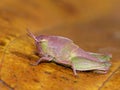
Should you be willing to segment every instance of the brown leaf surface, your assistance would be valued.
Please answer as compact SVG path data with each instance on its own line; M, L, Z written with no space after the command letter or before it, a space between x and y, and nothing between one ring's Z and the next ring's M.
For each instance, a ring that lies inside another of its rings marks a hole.
M120 86L120 55L119 56L120 50L120 19L119 14L120 16L119 9L119 0L98 0L100 1L92 0L83 0L85 1L77 0L68 0L70 1L62 0L5 0L1 0L0 7L0 65L0 90L119 90ZM26 28L28 28L32 31L38 35L40 34L59 35L67 37L71 39L82 48L88 51L97 52L108 52L112 53L113 57L111 61L112 65L109 72L106 74L98 74L91 72L79 72L77 77L74 76L72 70L68 68L58 65L54 63L42 63L37 66L31 66L30 63L33 63L40 58L36 55L36 50L32 39L29 38L26 34Z

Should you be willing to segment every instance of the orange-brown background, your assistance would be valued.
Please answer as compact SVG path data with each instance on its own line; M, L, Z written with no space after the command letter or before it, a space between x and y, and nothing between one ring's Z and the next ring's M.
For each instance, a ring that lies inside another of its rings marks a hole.
M10 90L9 86L15 90L119 90L120 88L120 54L119 56L120 50L120 1L118 0L1 0L0 3L0 81L0 90ZM82 48L89 51L96 52L108 52L112 53L113 57L111 61L112 65L109 72L103 75L90 72L79 72L77 77L74 76L72 70L68 68L58 65L54 63L42 63L37 66L30 66L29 63L34 62L39 58L35 54L35 47L32 39L28 38L26 34L26 29L28 28L37 35L39 34L60 35L65 36L71 39Z

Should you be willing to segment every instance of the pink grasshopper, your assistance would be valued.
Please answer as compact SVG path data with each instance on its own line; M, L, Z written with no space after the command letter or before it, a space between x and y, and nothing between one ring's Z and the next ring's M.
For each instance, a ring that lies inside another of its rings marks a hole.
M75 43L74 45L73 41L67 38L59 36L52 36L42 35L38 36L32 35L34 34L29 31L28 32L29 36L31 36L35 41L35 42L39 56L40 56L40 59L35 63L32 65L37 65L42 61L53 61L60 64L66 65L72 68L72 69L74 73L74 75L77 75L76 71L87 71L91 70L98 73L107 73L107 70L108 72L110 65L111 67L111 63L109 61L111 57L110 55L107 55L95 53L87 52L80 48Z

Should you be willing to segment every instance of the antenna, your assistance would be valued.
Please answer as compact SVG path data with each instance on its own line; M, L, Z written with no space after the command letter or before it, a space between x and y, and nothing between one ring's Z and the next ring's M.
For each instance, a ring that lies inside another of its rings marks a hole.
M27 28L28 35L33 38L36 42L39 42L34 34L28 29Z

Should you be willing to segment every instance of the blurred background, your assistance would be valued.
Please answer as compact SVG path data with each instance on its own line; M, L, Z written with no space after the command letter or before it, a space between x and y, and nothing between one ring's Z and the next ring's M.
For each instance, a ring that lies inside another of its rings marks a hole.
M80 86L78 85L80 84L82 89L80 90L89 90L88 85L93 89L91 90L97 90L103 88L102 90L118 90L119 88L120 80L115 78L119 78L120 73L114 75L114 76L110 82L109 80L110 83L104 85L104 81L109 79L113 73L113 72L117 71L120 64L119 54L120 52L120 0L0 0L0 55L1 57L4 52L4 50L7 45L15 39L16 39L16 40L14 44L8 46L13 46L17 49L21 49L21 51L24 55L24 51L25 52L23 48L22 49L20 48L25 46L26 45L22 42L30 42L23 38L26 34L26 29L28 29L37 35L43 34L54 35L59 35L67 37L71 39L82 48L88 51L97 52L108 53L112 53L113 57L112 61L112 67L109 74L108 73L105 77L103 76L99 77L94 75L94 79L90 78L95 74L80 74L80 76L83 75L83 78L78 78L77 80L71 76L65 74L68 79L69 77L70 83L67 83L67 78L65 82L63 79L63 84L60 84L61 86L65 86L67 87L60 90L79 90ZM35 85L29 83L29 81L27 83L23 83L27 81L32 79L24 79L27 75L24 73L21 74L22 70L17 76L22 75L18 78L22 81L16 81L12 79L14 78L11 74L11 72L14 74L16 70L16 67L7 66L9 62L9 60L18 60L18 57L15 57L15 59L13 54L11 54L11 59L8 57L5 59L8 60L8 61L1 74L0 72L1 80L5 81L6 85L11 86L9 87L17 88L14 90L39 90L41 89L36 89L39 88L37 87L42 88L41 90L52 90L58 90L59 88L58 82L60 83L61 79L57 78L53 82L55 86L56 84L55 88L52 84L49 85L47 83L54 79L51 77L45 81L43 80L44 85L40 87L39 87L42 83L37 80L35 81L39 83L38 87L35 83ZM70 73L68 72L72 72L68 70L66 72L64 69L64 72L59 72L62 73L55 76L57 77L65 72ZM74 84L73 85L71 80L76 80L80 81ZM13 70L8 73L7 70L10 68L14 69ZM61 67L53 65L55 69L56 68L58 67L62 71ZM44 75L43 74L43 78L48 78L48 76ZM0 83L0 88L4 86L4 85ZM49 67L45 68L47 69L43 69L43 71L49 69ZM16 38L20 36L23 37L18 39L17 39ZM41 74L40 72L34 72L36 75L36 73ZM23 78L23 81L19 78ZM35 75L32 74L34 78ZM91 83L92 80L94 84ZM85 85L84 83L89 83ZM34 89L29 89L32 87ZM21 62L19 63L24 63L25 62ZM2 61L2 57L1 59L0 61ZM86 77L88 78L90 79L86 79ZM48 86L43 86L46 85L48 85ZM26 57L25 54L24 57ZM3 87L2 90L4 90ZM22 66L21 64L19 65ZM30 68L29 66L28 69Z
M0 30L1 32L12 33L22 34L26 33L26 28L28 28L32 31L34 32L41 33L42 31L49 34L61 35L66 36L73 39L74 40L81 43L87 40L88 41L87 45L90 41L88 39L92 40L101 41L101 42L105 40L114 40L118 42L120 38L120 0L1 0L0 7ZM109 47L109 42L108 45Z
M119 24L120 20L120 0L1 0L0 7L0 17L1 27L5 27L6 25L9 27L14 27L18 29L22 29L27 27L33 30L43 30L43 28L47 28L54 27L60 25L62 26L67 25L76 24L79 26L84 27L89 26L89 28L93 26L94 26L99 29L102 30L102 26L104 28L106 27L118 29Z

